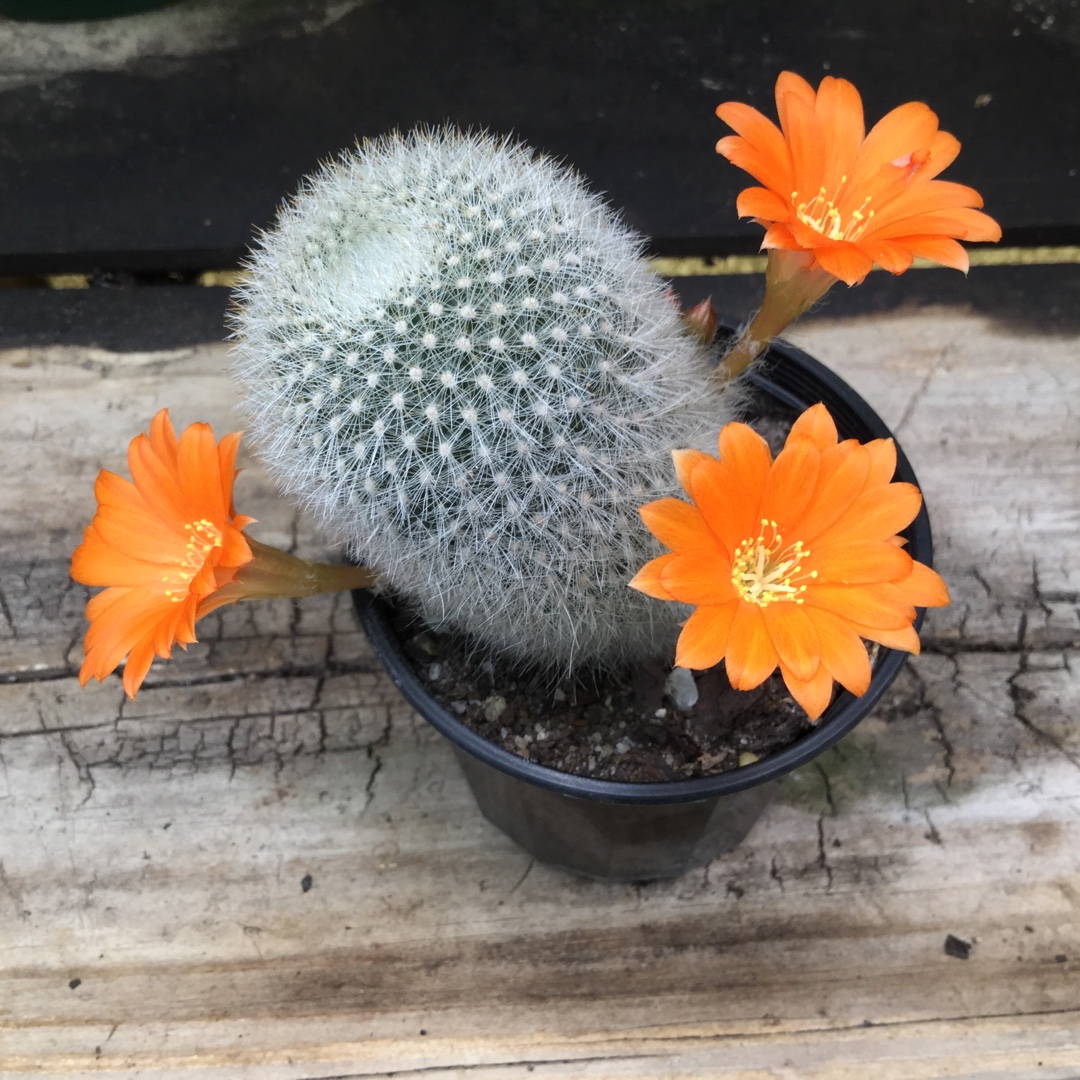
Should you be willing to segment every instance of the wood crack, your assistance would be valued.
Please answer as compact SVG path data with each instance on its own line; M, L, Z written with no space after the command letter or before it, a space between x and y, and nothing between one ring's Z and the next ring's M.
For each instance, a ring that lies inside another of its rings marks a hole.
M917 688L917 708L925 712L934 728L938 741L942 748L943 763L947 776L941 793L945 801L950 801L947 792L951 787L955 778L954 749L946 731L940 705L933 699L925 680L917 669L917 665L908 665ZM959 679L959 666L953 656L953 674L952 678L954 689L958 689Z
M831 892L833 884L833 872L828 860L825 839L824 821L825 815L819 815L817 822L817 837L818 851L817 864L826 876L826 892Z
M962 1024L975 1024L1003 1020L1021 1022L1026 1019L1080 1016L1075 1008L1023 1010L1010 1013L996 1012L974 1013L957 1016L892 1020L871 1020L815 1026L787 1027L780 1031L728 1032L705 1034L670 1034L652 1031L647 1034L604 1033L604 1043L615 1044L624 1043L630 1047L629 1052L615 1052L598 1055L566 1056L547 1058L519 1058L485 1062L412 1067L380 1072L380 1077L437 1075L452 1071L462 1072L491 1070L506 1066L530 1068L539 1065L578 1065L590 1062L609 1062L613 1060L652 1060L666 1055L668 1051L636 1050L632 1048L643 1043L665 1047L709 1046L732 1042L782 1043L802 1039L827 1039L874 1030L888 1032ZM318 1080L362 1080L372 1074L351 1072L329 1076L320 1075Z

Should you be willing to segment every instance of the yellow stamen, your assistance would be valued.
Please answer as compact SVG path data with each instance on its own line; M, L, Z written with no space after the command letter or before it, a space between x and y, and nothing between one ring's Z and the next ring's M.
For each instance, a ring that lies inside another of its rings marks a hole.
M732 566L732 581L741 599L764 607L773 602L788 601L803 604L802 594L808 586L799 583L800 579L817 578L817 571L802 572L801 563L810 553L800 540L785 547L776 522L762 518L762 528L757 537L744 540L736 550Z
M201 571L212 551L223 546L223 538L219 529L206 518L185 524L184 529L190 535L185 545L184 557L171 575L162 576L162 582L167 586L163 591L165 596L173 603L180 603L189 593L188 583Z
M868 208L872 197L868 195L859 208L850 212L849 219L846 223L836 203L839 192L830 199L823 185L814 199L804 202L798 202L799 191L792 191L792 202L799 220L830 240L851 242L858 239L874 215L874 211ZM840 183L841 188L846 182L847 177L843 176Z

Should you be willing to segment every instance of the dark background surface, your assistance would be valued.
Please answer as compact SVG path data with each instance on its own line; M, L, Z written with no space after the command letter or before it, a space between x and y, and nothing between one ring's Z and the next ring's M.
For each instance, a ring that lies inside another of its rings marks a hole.
M90 345L119 351L169 349L224 339L230 291L215 286L127 286L70 290L40 288L0 289L0 348L57 345ZM1080 335L1080 265L1030 266L975 267L967 278L954 271L940 268L912 271L897 278L883 272L872 273L862 285L850 289L839 283L804 320L874 314L944 304L980 313L992 318L1003 331ZM673 284L687 308L708 295L720 311L738 321L758 306L765 286L762 275L730 276L677 278Z
M771 111L775 75L790 67L816 83L827 72L849 78L861 89L871 121L905 100L927 100L965 147L949 175L978 187L1012 240L1080 235L1080 12L1072 2L1010 4L993 0L906 0L902 3L691 0L370 0L324 30L284 38L264 20L236 32L239 44L189 57L136 59L120 71L71 73L0 92L0 272L79 270L99 265L177 269L232 264L302 175L357 138L421 124L453 123L510 133L579 167L662 250L709 251L756 244L757 227L736 220L733 200L746 179L712 151L725 128L712 114L719 101L739 98ZM306 5L262 1L300 23Z
M258 0L236 0L226 43L186 56L137 56L118 69L42 72L0 91L0 276L120 270L96 279L114 286L62 294L34 288L0 289L0 341L67 340L117 346L125 335L144 346L221 336L225 291L178 283L195 270L237 266L256 228L271 223L277 204L322 160L363 136L442 121L510 133L575 165L666 255L755 251L762 230L735 217L734 199L749 178L713 153L714 143L728 130L713 115L721 100L742 99L771 114L776 74L791 67L815 82L827 73L851 78L863 94L869 123L904 100L927 100L965 148L947 176L978 187L1010 244L1070 244L1080 240L1080 0L907 0L903 3L682 0L370 0L320 30L304 30L329 0ZM1032 318L1022 293L1038 298L1042 323L1067 328L1078 303L1076 274L995 269L975 270L968 284L960 275L923 271L832 297L829 315L952 297L1005 317ZM756 278L683 282L686 296L720 290L718 305L743 311L761 289ZM151 18L169 18L185 7L207 9L207 0L189 0Z

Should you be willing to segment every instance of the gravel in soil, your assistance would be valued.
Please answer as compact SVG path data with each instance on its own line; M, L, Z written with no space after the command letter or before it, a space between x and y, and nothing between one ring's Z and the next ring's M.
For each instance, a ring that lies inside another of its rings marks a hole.
M563 772L619 782L655 782L688 779L729 771L780 751L812 729L804 711L791 700L778 673L755 691L733 691L721 667L693 673L678 668L673 680L671 669L657 661L619 672L589 674L555 683L547 671L524 672L509 661L483 656L457 636L436 633L400 617L398 625L405 656L433 696L475 733L520 757Z

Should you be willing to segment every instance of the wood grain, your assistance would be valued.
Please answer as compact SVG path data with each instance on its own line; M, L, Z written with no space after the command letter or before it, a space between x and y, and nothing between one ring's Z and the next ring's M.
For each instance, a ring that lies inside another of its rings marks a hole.
M909 664L881 707L836 749L794 775L742 847L683 879L632 886L596 884L535 863L480 818L441 739L414 716L376 665L342 597L240 607L205 620L199 644L153 670L136 703L124 700L117 680L78 689L84 590L67 579L67 559L92 511L92 481L99 467L122 469L125 443L166 403L179 423L208 418L220 433L237 426L223 345L136 355L61 347L0 352L0 814L0 1075L294 1080L338 1076L859 1078L1070 1078L1080 1073L1080 600L1080 353L1074 338L1011 335L982 318L945 310L806 326L794 339L850 380L899 434L924 486L953 606L927 620L924 655ZM237 495L259 538L319 557L327 549L247 459ZM947 934L971 944L968 960L945 954Z

